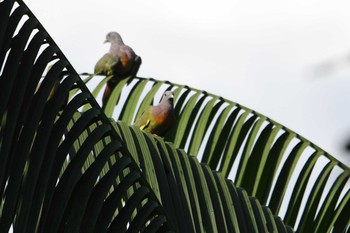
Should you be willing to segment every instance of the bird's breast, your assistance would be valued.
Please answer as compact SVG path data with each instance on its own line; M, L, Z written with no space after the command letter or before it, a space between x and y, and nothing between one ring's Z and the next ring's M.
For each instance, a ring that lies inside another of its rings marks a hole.
M125 54L121 54L120 59L120 63L121 61L122 66L126 67L130 66L132 61L127 55L128 54L123 53Z
M173 118L171 114L171 112L167 111L163 111L165 112L162 112L156 115L156 120L155 118L156 124L156 125L160 125L158 126L165 124L172 124L173 120Z

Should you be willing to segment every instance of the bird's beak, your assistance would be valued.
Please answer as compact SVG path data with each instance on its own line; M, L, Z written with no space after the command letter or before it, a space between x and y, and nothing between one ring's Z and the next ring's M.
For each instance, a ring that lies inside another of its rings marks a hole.
M106 39L103 43L104 44L110 42Z

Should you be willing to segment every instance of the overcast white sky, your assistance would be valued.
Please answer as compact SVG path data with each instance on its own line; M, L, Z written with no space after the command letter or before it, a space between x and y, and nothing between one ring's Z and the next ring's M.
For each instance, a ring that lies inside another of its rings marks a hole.
M111 0L63 0L59 1L47 0L28 0L26 3L58 44L78 72L92 72L96 62L108 49L108 45L102 44L108 31L117 31L122 35L124 42L132 47L142 58L143 62L138 75L187 85L219 95L257 111L292 129L327 151L346 164L350 166L350 155L343 149L346 139L350 137L350 60L346 60L350 52L350 2L346 0L342 1L300 0L289 1L273 0L252 0L248 1L226 0L182 0L172 1L156 0L152 1L136 0L123 1ZM337 65L328 75L315 75L314 70L325 62Z

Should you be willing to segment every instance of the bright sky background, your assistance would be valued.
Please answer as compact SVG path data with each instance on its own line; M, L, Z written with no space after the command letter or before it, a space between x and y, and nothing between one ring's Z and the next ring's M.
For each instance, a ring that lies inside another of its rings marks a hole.
M60 0L28 0L26 3L54 39L78 72L92 72L96 61L109 49L108 45L102 43L108 31L117 31L122 35L124 42L133 48L142 58L143 62L138 75L187 85L219 95L257 111L292 129L324 149L349 166L350 156L343 148L346 140L350 138L350 55L350 0L337 1L307 0L284 1L280 0L252 0L248 1L226 0L181 0L173 1L155 0L151 1L137 0L122 1L112 0ZM323 64L332 65L332 70L326 75L321 72L314 72Z

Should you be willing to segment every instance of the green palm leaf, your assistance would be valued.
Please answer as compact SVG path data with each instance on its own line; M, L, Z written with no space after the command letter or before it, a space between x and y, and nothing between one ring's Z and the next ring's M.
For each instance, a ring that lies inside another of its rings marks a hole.
M220 179L205 166L199 165L193 157L187 161L185 153L198 156L212 168L222 172L225 177L232 176L236 184L243 187L265 205L269 205L274 214L279 214L285 209L284 220L300 232L330 232L334 227L334 232L345 231L349 225L349 169L321 149L299 135L262 115L225 99L188 87L150 79L133 78L124 80L113 92L105 110L109 114L130 124L150 103L166 89L173 89L177 100L175 110L178 116L178 124L164 139L174 142L174 146L130 130L127 125L120 123L114 129L73 69L39 23L23 3L8 0L0 3L0 42L1 46L0 111L1 122L0 137L0 188L2 195L0 229L6 233L11 226L18 231L75 231L82 229L89 231L112 230L117 227L123 230L152 229L199 230L228 231L242 229L247 231L286 230L285 226L273 216L269 210L262 207L244 191L238 190L227 181ZM49 63L53 66L41 82L41 77ZM157 171L162 170L167 179L158 179ZM234 203L235 209L227 208L227 203ZM182 209L172 207L182 202ZM90 207L94 209L94 214L87 211ZM190 224L185 227L181 225L184 221ZM93 93L98 94L102 84ZM96 198L101 201L94 204ZM114 107L117 102L119 109ZM183 151L174 148L181 147Z
M50 37L26 6L21 2L7 0L0 3L1 23L0 32L1 88L0 109L1 124L0 133L0 187L2 199L0 206L0 232L9 232L12 227L15 232L102 232L111 231L117 227L119 232L127 229L165 232L171 230L167 216L157 198L130 155L122 146L120 139L80 78L73 69ZM51 67L43 80L42 75L50 63ZM88 110L78 114L77 110L87 108ZM66 101L71 92L71 97ZM14 31L18 27L18 33Z
M243 106L218 96L186 86L171 83L167 81L162 81L137 77L131 77L124 81L125 87L113 91L114 96L122 96L126 102L119 101L114 111L108 113L115 119L130 123L134 122L137 117L148 105L158 103L161 95L165 90L172 89L175 94L175 110L177 117L177 125L165 136L165 140L173 142L175 147L184 149L186 153L196 156L213 169L222 172L224 176L232 179L236 185L244 188L251 195L258 198L265 205L269 206L275 215L283 216L284 221L294 227L301 232L310 232L304 229L305 224L309 226L319 226L322 219L333 219L336 214L345 211L349 217L350 213L343 205L335 205L334 202L341 202L348 199L341 194L349 192L350 187L348 174L350 169L323 150L298 134L263 115ZM342 227L344 229L350 224L350 216ZM339 185L338 176L343 177L343 185ZM330 191L325 184L335 184ZM326 232L323 228L317 227L318 232ZM110 101L108 106L115 106L116 102ZM305 208L311 208L311 212L304 208L304 203L308 203ZM129 114L121 116L124 111ZM126 103L132 99L132 104ZM327 195L327 199L320 198ZM327 229L333 229L329 225Z
M159 192L157 195L160 199L169 215L180 221L176 223L179 232L201 232L205 231L222 232L237 232L244 231L243 225L259 232L271 232L275 221L282 221L279 219L274 219L270 226L266 224L266 218L271 219L269 215L269 211L266 207L262 207L256 199L249 197L246 191L236 188L231 181L225 179L221 173L213 172L207 165L201 164L197 161L196 157L191 156L187 156L183 150L176 149L171 143L164 142L162 139L154 138L149 134L144 134L138 129L129 127L123 122L115 123L116 130L126 142L134 141L135 143L127 145L130 151L134 151L132 155L136 161L141 161L137 164L146 176L154 191ZM159 182L151 184L151 180L156 180ZM238 219L238 215L246 215L242 218ZM286 227L286 232L291 231L291 228ZM138 152L143 150L144 154ZM239 209L238 205L242 205Z
M5 0L0 3L0 68L0 116L1 120L0 135L0 189L1 193L0 216L0 232L52 232L249 232L253 230L261 232L292 232L291 228L284 225L281 219L274 216L268 208L260 205L257 199L249 196L245 190L236 187L220 173L214 172L206 165L199 163L196 157L188 156L184 150L178 149L172 144L143 133L139 129L131 128L125 123L116 123L107 118L92 95L57 46L34 16L22 1ZM133 84L126 79L113 93L104 111L113 111L115 102L123 103L119 116L129 124L128 120L136 115L136 111L128 112L126 108L135 109L138 105L147 106L164 83L152 85L152 91L141 101L140 91L146 88L149 80L136 84L130 92L136 99L123 99L119 94L125 86ZM186 114L192 122L196 121L187 109ZM216 101L212 101L205 111L210 112L210 107ZM203 138L203 131L198 129L199 138ZM51 67L44 77L47 67ZM184 99L184 108L188 108ZM208 119L201 124L207 124Z

